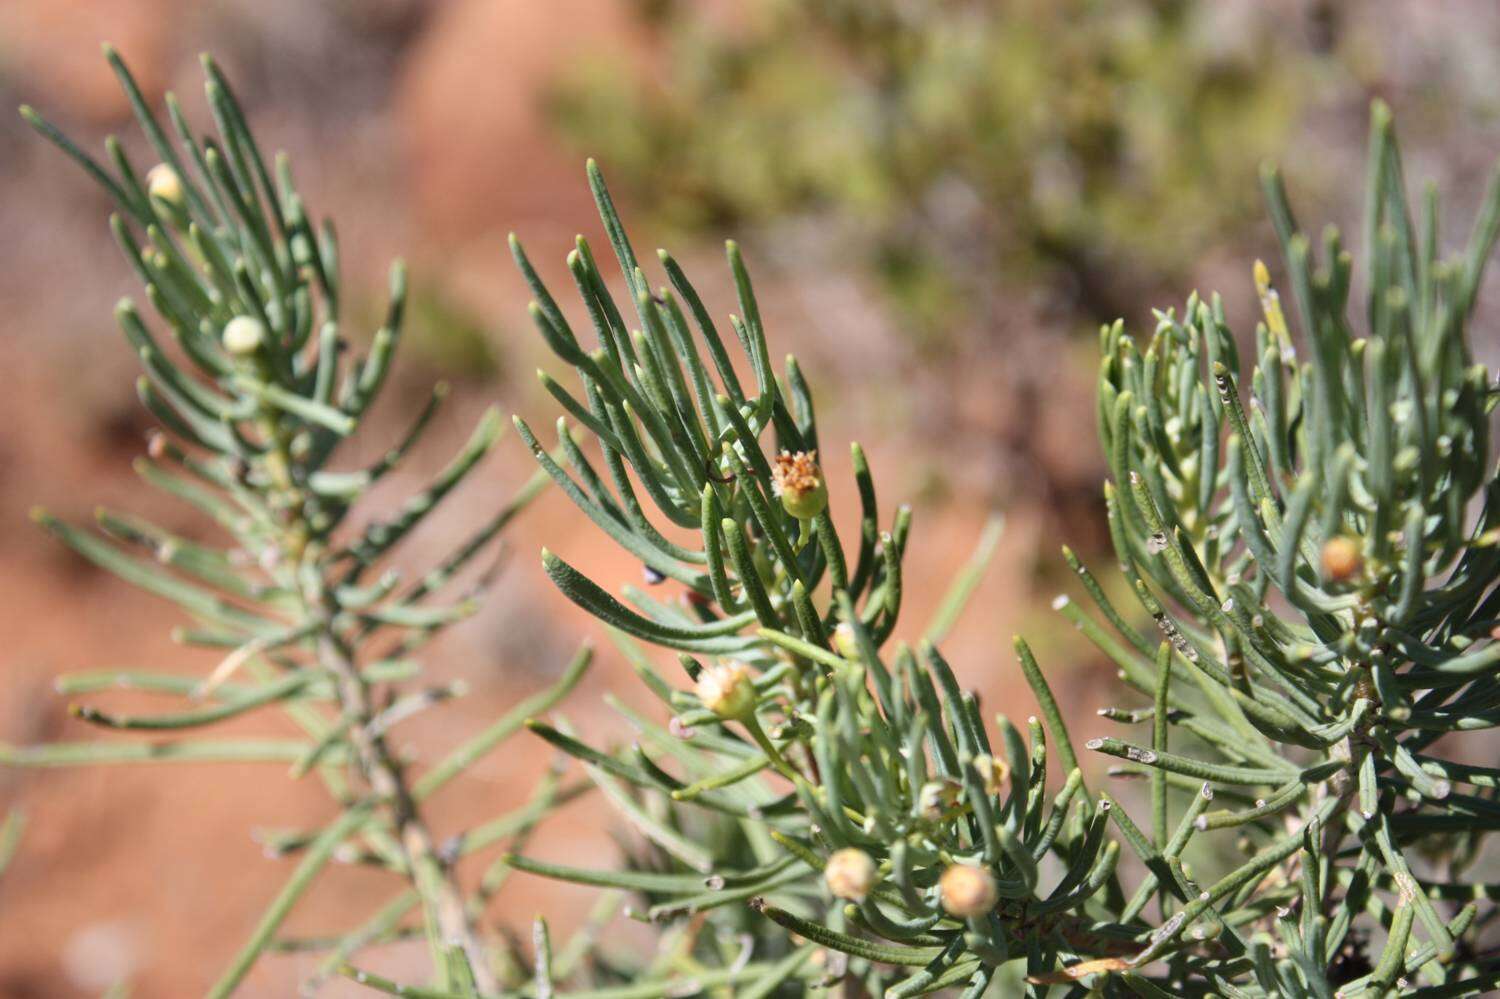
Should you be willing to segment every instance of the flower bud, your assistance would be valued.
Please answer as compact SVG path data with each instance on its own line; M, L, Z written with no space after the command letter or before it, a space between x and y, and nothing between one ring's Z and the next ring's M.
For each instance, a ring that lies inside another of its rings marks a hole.
M150 196L159 199L176 208L180 208L184 201L184 191L181 177L171 165L162 162L151 168L146 175L147 189Z
M836 898L857 902L863 901L876 883L877 871L875 863L868 854L858 848L844 848L835 852L829 857L825 870L825 879L830 891Z
M742 663L732 662L727 664L707 667L702 670L696 683L696 694L705 707L724 718L741 718L753 711L756 699L750 672Z
M828 498L826 486L816 459L816 451L791 453L783 451L775 457L772 468L773 488L788 513L800 520L811 520L826 509Z
M1363 569L1363 560L1358 542L1354 539L1344 536L1335 536L1324 544L1321 553L1322 572L1325 580L1340 583L1349 581L1359 575Z
M836 627L833 634L833 643L835 651L844 658L857 661L861 656L861 652L853 626L847 622L840 622Z
M964 865L954 865L947 868L940 877L939 886L942 906L949 914L963 918L983 916L993 909L998 900L998 891L994 878L988 870Z
M249 316L240 315L233 318L226 324L222 332L222 341L225 348L232 354L244 356L252 354L260 348L266 339L266 331L264 326L259 320Z

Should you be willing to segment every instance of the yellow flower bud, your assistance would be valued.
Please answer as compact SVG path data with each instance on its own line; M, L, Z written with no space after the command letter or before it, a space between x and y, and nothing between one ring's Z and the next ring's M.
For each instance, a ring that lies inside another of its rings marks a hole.
M1346 582L1358 576L1363 571L1363 560L1359 544L1356 540L1343 536L1337 536L1328 540L1323 546L1321 553L1322 572L1325 579L1332 582Z
M816 451L791 453L783 452L776 456L772 467L773 487L787 512L800 520L811 520L826 509L828 498L826 486L816 459Z
M164 162L151 168L146 177L148 194L152 197L157 198L174 207L181 207L184 200L184 191L181 177L173 167Z
M954 865L946 869L939 879L939 887L942 906L949 914L963 918L983 916L993 909L998 900L998 891L994 878L988 870L964 865Z
M844 848L835 852L830 856L825 869L825 880L833 896L840 899L857 902L862 901L876 884L877 872L875 862L868 854L858 848Z
M225 326L222 333L222 341L225 348L232 354L243 356L252 354L262 346L266 339L266 331L264 325L258 319L242 315L232 318Z
M707 667L701 671L696 684L696 694L705 707L724 718L742 718L753 710L756 698L750 671L742 663L732 662L727 664Z

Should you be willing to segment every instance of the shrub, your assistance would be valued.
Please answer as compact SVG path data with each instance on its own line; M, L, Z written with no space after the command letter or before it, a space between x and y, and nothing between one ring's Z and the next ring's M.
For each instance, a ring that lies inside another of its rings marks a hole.
M1100 434L1113 476L1105 491L1115 549L1128 583L1166 640L1156 646L1115 611L1079 562L1072 563L1118 636L1109 636L1069 605L1063 609L1119 664L1125 683L1154 699L1151 710L1110 714L1126 724L1153 720L1150 740L1097 739L1090 747L1127 761L1124 772L1150 775L1154 837L1136 844L1162 897L1164 923L1145 955L1167 957L1174 978L1271 995L1476 994L1500 983L1493 953L1494 887L1468 876L1500 814L1499 769L1462 762L1493 757L1500 656L1500 489L1488 442L1498 389L1470 351L1470 327L1484 270L1500 226L1500 173L1493 178L1464 253L1442 257L1437 193L1429 188L1418 219L1412 215L1388 110L1376 104L1371 128L1361 275L1332 227L1318 256L1298 226L1276 170L1263 171L1263 186L1282 247L1302 356L1265 264L1253 269L1265 320L1257 325L1251 365L1242 366L1219 299L1190 298L1181 316L1165 311L1144 345L1112 326L1101 334ZM1182 847L1197 831L1231 829L1244 862L1201 893L1176 865ZM1228 807L1191 804L1175 825L1168 821L1171 790L1203 781ZM1206 961L1190 943L1192 927L1212 928L1219 952ZM1358 288L1363 324L1350 317L1349 299Z
M165 346L132 301L121 301L115 315L146 373L138 383L141 402L161 425L137 468L144 482L190 505L224 540L200 544L128 514L100 510L96 532L74 527L38 509L35 520L85 559L186 610L195 625L176 634L184 645L217 650L218 664L202 676L110 671L62 675L57 689L78 697L128 689L178 697L186 703L171 714L120 714L88 701L71 705L73 717L104 729L155 734L149 741L94 741L0 748L0 764L37 767L144 762L271 762L289 765L293 779L312 773L325 783L338 813L322 827L278 833L266 844L270 855L296 859L296 867L212 995L230 994L266 949L326 950L310 986L338 971L356 950L412 935L403 917L418 907L439 987L495 990L518 973L498 974L475 926L507 869L497 865L467 890L454 871L460 860L526 834L568 790L550 778L530 803L440 843L429 822L432 796L573 687L589 661L585 649L559 680L415 775L387 736L403 720L464 693L461 679L421 685L414 653L442 630L472 613L492 574L468 571L521 508L546 484L539 475L432 568L413 579L380 567L482 460L504 428L497 411L486 413L463 448L429 485L387 514L367 509L366 496L418 444L448 392L439 384L405 433L366 467L339 468L340 446L361 427L387 379L401 334L407 286L401 264L392 268L389 310L363 356L348 358L353 341L340 319L339 251L332 224L316 224L297 192L286 159L266 164L225 78L206 58L207 97L219 134L199 137L169 94L170 139L117 55L106 53L160 162L143 176L114 137L107 142L111 170L89 157L29 107L25 120L81 165L114 199L111 229L172 341ZM281 922L331 859L366 865L390 873L399 886L388 904L321 941L280 936ZM271 706L282 708L303 734L297 739L196 738L188 735Z
M873 993L908 997L955 985L979 996L1003 968L1023 968L1032 994L1063 982L1144 995L1476 994L1500 981L1483 935L1495 912L1492 885L1462 878L1499 815L1496 768L1458 761L1478 730L1495 727L1500 496L1487 445L1497 390L1467 348L1467 325L1500 220L1500 182L1492 185L1465 255L1440 261L1434 194L1419 230L1411 220L1388 113L1377 105L1371 143L1365 270L1368 335L1357 338L1347 314L1354 264L1331 229L1318 266L1272 170L1265 184L1311 362L1302 364L1264 264L1254 269L1266 316L1257 333L1251 408L1240 400L1242 370L1220 301L1191 298L1182 318L1165 311L1145 348L1114 325L1103 330L1099 427L1114 479L1105 487L1116 552L1130 586L1163 635L1154 643L1120 613L1071 551L1068 556L1118 639L1064 598L1058 607L1111 657L1147 704L1101 712L1119 723L1152 725L1147 740L1093 739L1088 748L1126 761L1112 775L1148 778L1151 821L1138 824L1106 794L1090 795L1053 695L1023 641L1015 649L1045 717L1023 733L1001 716L991 733L933 642L886 648L900 610L911 517L903 507L881 531L870 471L853 446L859 542L846 550L828 509L811 394L794 358L778 382L741 252L728 244L741 313L728 319L751 375L743 381L707 311L675 260L660 254L668 285L650 287L595 168L589 176L640 326L631 333L582 238L567 259L599 345L586 350L518 245L512 247L536 297L532 317L554 352L576 369L581 398L544 374L547 389L598 438L607 480L563 431L571 473L552 460L524 421L519 430L561 490L644 566L648 580L682 587L678 606L627 587L628 606L549 551L543 567L565 594L621 633L674 651L692 689L678 689L641 657L636 667L673 716L665 728L637 718L642 740L623 756L608 756L543 723L535 731L637 793L614 796L660 848L721 882L715 893L688 882L652 915L715 914L743 900L799 939L845 955L845 973ZM739 824L754 853L712 855L683 849L684 804ZM515 865L559 878L632 887L629 877L516 860ZM1117 869L1121 842L1147 872L1128 891ZM1061 764L1061 788L1046 783L1049 754ZM697 530L690 546L668 539L671 528ZM1183 858L1189 847L1206 854L1197 872ZM1232 828L1232 845L1201 834Z
M1052 285L1071 320L1092 325L1135 305L1138 286L1182 276L1202 252L1254 220L1253 158L1279 146L1313 91L1328 60L1289 26L1300 14L1188 2L1095 3L1090 0L996 3L889 0L754 0L728 12L699 3L621 2L653 49L647 66L593 58L558 79L551 103L553 117L575 145L609 162L615 183L658 224L701 233L768 227L767 250L868 276L897 313L896 326L927 346L952 347L1011 328L1037 285Z
M1055 701L1023 641L1016 650L1048 723L1030 719L1024 732L1000 717L994 746L973 695L963 690L932 640L882 653L902 610L902 563L911 534L910 510L902 506L882 530L871 472L858 445L851 449L861 511L856 543L846 549L829 510L811 394L795 359L787 358L784 388L774 372L749 277L734 243L727 247L741 312L729 320L748 372L743 379L700 297L672 257L659 257L671 287L650 288L595 166L589 177L641 328L630 331L582 237L567 260L600 346L586 351L516 240L512 250L536 296L531 315L553 351L576 368L582 398L545 373L542 381L567 412L595 434L605 467L602 475L558 421L571 473L553 459L524 420L515 422L541 464L579 509L642 563L648 581L681 586L680 606L627 587L628 607L553 553L543 552L544 569L566 595L622 634L640 675L673 715L666 726L635 716L641 741L622 756L611 756L539 721L533 731L587 763L645 836L698 875L652 883L665 898L648 911L656 919L704 914L732 928L744 903L805 941L756 979L755 995L796 974L815 945L842 956L837 970L877 994L917 995L955 984L980 994L1001 966L1019 957L1034 976L1048 977L1063 956L1115 960L1138 949L1134 930L1118 917L1127 900L1115 870L1120 848L1105 837L1113 802L1089 794ZM562 879L639 889L636 875L544 864L517 857L513 866ZM685 834L706 816L737 825L750 850L709 852ZM633 638L675 650L692 690L678 690L634 649ZM929 637L941 638L979 569L963 576ZM1047 784L1048 754L1061 762L1062 785ZM697 529L692 546L668 539L673 529Z
M938 648L994 547L990 531L916 648L895 641L912 520L904 506L883 522L864 452L851 446L858 524L846 547L835 525L810 386L792 357L778 376L740 250L727 246L740 312L729 318L736 354L675 259L659 255L667 283L652 290L595 166L588 178L630 297L631 328L582 237L567 262L598 345L586 348L514 239L539 332L578 378L575 389L543 373L547 392L596 439L603 475L562 418L554 455L520 417L515 423L548 478L679 601L627 587L624 602L549 551L542 565L564 594L608 625L669 721L627 712L640 738L619 753L590 746L561 719L528 722L536 735L574 757L645 841L620 869L554 865L512 851L468 894L452 872L459 855L526 832L565 791L549 780L532 803L439 847L425 820L426 797L567 690L588 660L414 780L383 738L390 724L455 692L435 687L376 701L374 685L410 679L409 653L472 606L429 602L513 515L514 503L415 585L370 572L477 462L499 430L489 417L451 467L389 519L344 531L352 504L412 445L433 412L371 469L336 473L327 464L383 384L402 315L399 270L389 318L362 361L342 362L332 230L313 230L282 162L274 184L225 82L210 61L208 92L221 137L198 141L168 101L192 174L111 57L163 164L143 184L116 142L109 174L29 110L25 115L107 187L123 213L113 227L186 362L172 362L128 303L120 322L147 370L141 397L164 426L142 475L216 520L234 547L215 550L118 514L100 517L105 534L155 554L151 563L42 513L39 520L88 559L182 606L201 623L184 641L235 650L203 679L91 673L62 679L65 691L91 692L127 684L209 700L174 715L128 716L80 706L77 717L109 728L179 730L280 703L308 733L306 740L110 742L2 749L11 765L194 759L278 759L321 774L341 809L330 826L277 841L301 863L215 994L229 993L276 936L287 910L335 855L389 869L406 883L389 907L332 941L326 966L391 995L546 997L577 968L612 986L568 995L625 999L733 988L743 997L815 991L837 983L896 998L938 991L1242 996L1469 995L1500 984L1493 944L1496 886L1470 874L1500 813L1500 769L1461 760L1500 718L1500 495L1488 441L1499 390L1469 352L1468 331L1486 261L1500 228L1500 177L1491 185L1465 254L1440 260L1435 193L1414 223L1387 111L1375 107L1361 281L1366 334L1347 316L1355 265L1332 229L1316 261L1273 170L1264 180L1309 361L1303 365L1267 267L1253 271L1263 310L1252 367L1243 367L1218 298L1163 313L1144 348L1117 324L1103 331L1098 425L1113 477L1105 488L1112 537L1126 582L1163 637L1151 641L1065 549L1108 629L1064 597L1057 608L1113 659L1141 703L1100 713L1151 735L1087 743L1148 785L1150 820L1138 823L1108 792L1090 790L1054 695L1024 640L1014 650L1043 718L989 724ZM540 922L527 971L497 968L479 942L473 918L499 877L513 869L622 890L646 902L634 915L662 924L660 959L614 964L588 930L556 955ZM402 934L401 913L421 903L437 987L407 987L343 964L353 949ZM673 685L638 643L675 651L686 685ZM390 652L371 649L382 628L399 634Z

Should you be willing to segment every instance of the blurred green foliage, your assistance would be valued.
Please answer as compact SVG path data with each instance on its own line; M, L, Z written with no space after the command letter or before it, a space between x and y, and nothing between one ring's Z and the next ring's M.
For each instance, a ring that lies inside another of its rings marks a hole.
M1014 0L756 0L736 5L630 0L656 48L645 66L603 56L571 70L554 87L549 108L564 134L597 154L632 200L654 212L659 227L689 231L814 216L819 224L803 227L827 252L857 254L850 262L888 290L903 325L921 342L931 343L1015 307L1011 290L1042 280L1061 292L1077 319L1107 320L1122 312L1126 292L1182 278L1185 268L1228 230L1255 220L1253 171L1258 160L1276 150L1296 118L1326 34L1313 14L1301 25L1257 5L1193 3L1182 0Z
M409 304L412 316L411 342L414 352L434 368L452 377L459 377L478 383L489 381L502 373L501 357L496 342L487 331L482 321L451 295L429 290L412 294Z

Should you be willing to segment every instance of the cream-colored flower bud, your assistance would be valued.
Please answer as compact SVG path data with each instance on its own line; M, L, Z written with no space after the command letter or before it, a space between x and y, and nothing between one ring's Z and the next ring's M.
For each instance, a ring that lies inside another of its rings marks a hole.
M775 457L772 467L773 487L787 512L800 520L810 520L827 509L828 493L816 456L816 451L791 453L783 452Z
M834 852L829 858L825 870L825 880L833 896L840 899L857 902L863 901L877 882L877 870L874 860L862 850L855 848L845 848Z
M998 890L992 874L985 869L963 865L954 865L946 869L939 879L939 887L942 906L949 914L963 918L983 916L993 909L998 900Z
M723 665L707 667L701 671L696 684L696 694L705 707L724 718L742 718L753 710L756 699L750 672L742 663L731 662Z
M233 354L243 356L252 354L262 346L266 339L266 331L263 323L253 317L241 315L233 318L225 325L222 334L222 341L226 350Z
M1324 578L1329 581L1342 583L1352 580L1362 572L1364 564L1359 543L1354 539L1344 536L1335 536L1327 541L1322 547L1321 560Z
M162 162L151 168L146 175L147 189L150 196L157 198L175 207L181 207L184 201L184 189L181 177L171 165Z
M840 622L836 627L833 634L833 643L835 651L844 658L857 661L861 656L861 652L855 631L852 625L847 622Z

